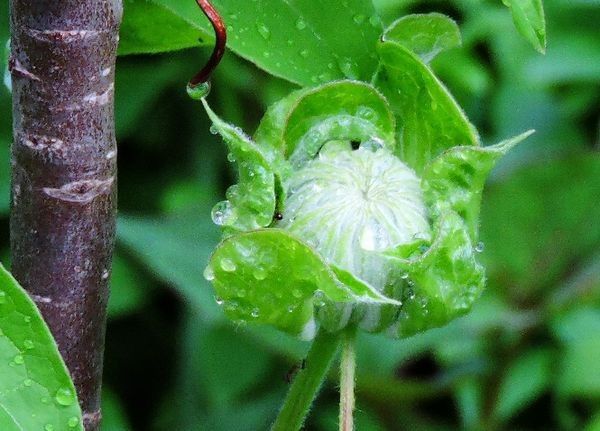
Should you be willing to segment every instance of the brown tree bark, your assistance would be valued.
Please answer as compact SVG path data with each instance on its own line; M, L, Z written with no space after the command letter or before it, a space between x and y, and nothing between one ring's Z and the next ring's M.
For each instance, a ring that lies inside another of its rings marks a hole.
M13 273L36 302L49 326L75 382L87 431L100 429L100 396L108 287L115 228L116 204L116 150L113 107L115 57L122 10L121 0L10 0L12 54L9 63L13 88L12 203L10 228Z

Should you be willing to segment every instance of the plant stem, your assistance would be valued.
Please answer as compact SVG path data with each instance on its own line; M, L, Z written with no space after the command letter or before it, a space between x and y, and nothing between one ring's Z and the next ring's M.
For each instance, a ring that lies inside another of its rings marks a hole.
M355 405L355 397L354 393L355 385L355 373L356 363L354 343L355 343L355 331L345 333L342 354L340 365L340 406L339 431L353 431L353 413Z
M270 431L296 431L301 428L313 402L324 380L334 358L338 350L341 340L338 335L333 335L321 330L317 335L304 362L304 368L300 370L295 378L281 410L276 420Z
M86 431L98 430L100 426L100 395L108 289L116 216L116 148L113 109L114 77L118 32L122 11L121 0L10 0L11 52L9 67L12 77L13 99L12 194L10 229L13 273L37 304L51 330L73 379L83 413L83 420Z

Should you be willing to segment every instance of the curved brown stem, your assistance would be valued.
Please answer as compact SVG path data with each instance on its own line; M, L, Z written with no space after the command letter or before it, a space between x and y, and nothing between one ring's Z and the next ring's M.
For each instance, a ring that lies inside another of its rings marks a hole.
M220 62L225 51L227 37L225 25L220 15L208 0L195 0L206 16L210 21L213 27L215 34L215 46L208 62L189 82L189 87L194 87L208 82L209 78Z

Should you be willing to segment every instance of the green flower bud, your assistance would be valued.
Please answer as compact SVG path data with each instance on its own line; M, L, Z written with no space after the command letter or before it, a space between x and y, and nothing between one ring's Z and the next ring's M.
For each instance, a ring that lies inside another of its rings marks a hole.
M377 81L387 98L371 85L354 81L331 82L316 88L297 91L269 108L253 139L218 118L203 99L215 131L223 137L238 167L239 183L229 189L226 200L213 209L213 220L223 227L224 241L216 248L205 273L212 283L225 313L235 321L269 324L308 339L319 325L331 332L353 324L367 330L402 337L443 325L468 311L485 286L484 270L478 262L477 226L481 194L485 179L497 160L528 134L488 147L481 147L474 130L447 91L423 62L400 43L384 41L381 50L384 67ZM426 106L422 94L428 95L436 107ZM398 79L397 71L410 72L408 79ZM402 128L396 129L396 119L401 120ZM394 85L402 86L402 91L392 90ZM404 87L409 83L420 88Z

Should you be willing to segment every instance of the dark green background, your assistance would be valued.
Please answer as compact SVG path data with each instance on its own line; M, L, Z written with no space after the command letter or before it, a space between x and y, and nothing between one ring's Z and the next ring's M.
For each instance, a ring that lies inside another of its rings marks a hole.
M493 143L534 127L538 132L504 159L494 172L484 195L481 228L489 279L487 291L470 315L442 328L400 342L379 336L361 336L359 343L357 430L600 430L600 32L600 3L596 0L547 0L548 49L545 57L537 53L517 34L501 2L468 0L428 1L377 0L385 24L407 12L441 11L459 21L465 46L438 56L433 66L480 130L485 143ZM210 125L200 105L186 98L185 83L209 54L209 49L194 49L165 55L121 57L117 67L116 108L119 149L119 236L114 271L107 338L105 385L105 430L267 430L288 387L284 376L303 356L307 346L267 328L236 327L225 321L201 272L219 236L210 219L210 210L234 178L223 145L208 130ZM210 103L222 117L252 132L267 106L295 87L270 76L229 52L213 81ZM0 88L0 258L8 260L8 218L10 118L10 94ZM334 371L306 425L309 430L336 430L336 376ZM0 41L8 37L7 15L0 12Z

